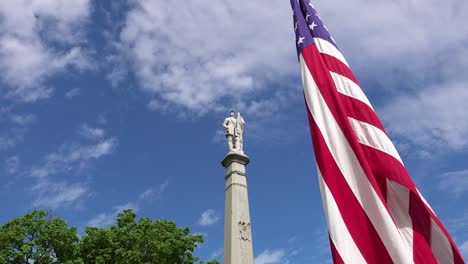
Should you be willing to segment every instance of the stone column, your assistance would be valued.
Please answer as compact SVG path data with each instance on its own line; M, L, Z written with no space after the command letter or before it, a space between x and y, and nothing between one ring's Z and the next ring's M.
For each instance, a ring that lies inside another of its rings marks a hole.
M251 227L248 196L246 166L249 162L249 158L241 152L229 152L221 163L226 168L225 183L225 198L224 231L224 255L223 264L254 264Z

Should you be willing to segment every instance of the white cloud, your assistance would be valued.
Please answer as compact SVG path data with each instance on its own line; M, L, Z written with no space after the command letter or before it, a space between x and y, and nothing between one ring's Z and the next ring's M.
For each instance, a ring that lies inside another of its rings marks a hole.
M160 200L163 194L167 188L169 184L169 181L167 180L159 186L157 190L153 189L155 188L150 188L146 190L139 195L139 199L141 200L148 201Z
M105 133L104 129L98 128L89 127L89 126L85 124L86 125L81 126L79 133L80 134L85 137L89 139L98 139L102 138L105 134Z
M460 247L460 251L462 255L465 258L463 259L468 259L468 240L464 242Z
M255 258L254 263L257 264L277 264L282 263L286 261L284 258L285 254L284 250L275 250L271 251L269 250L265 250Z
M88 221L87 226L94 227L101 227L99 228L106 227L111 225L115 222L117 214L117 213L102 213L93 218Z
M8 149L14 146L17 142L17 138L6 136L2 136L4 135L0 136L0 150Z
M296 248L298 249L294 249L290 252L289 256L290 255L291 257L299 255L302 250L302 248Z
M111 213L102 213L100 214L88 221L87 225L93 227L100 227L100 228L109 226L115 223L118 214L122 212L123 210L128 209L133 209L133 210L138 212L139 208L138 204L137 204L129 202L124 204L120 205L114 207L114 211Z
M278 95L271 96L272 92L266 87L287 87L291 79L299 81L298 69L295 52L291 10L287 1L269 1L268 8L264 9L264 4L256 1L240 0L233 2L217 1L213 2L199 1L189 3L181 9L176 2L157 0L133 1L120 37L119 50L128 60L143 90L153 95L148 105L152 110L181 112L179 107L201 114L211 111L225 111L227 106L234 106L242 111L257 115L261 118L269 119L288 104L284 91L294 89L277 89ZM468 81L468 76L462 71L468 67L468 29L465 25L468 12L468 4L462 0L451 0L443 2L434 0L390 1L375 1L359 0L345 3L339 0L316 2L318 10L366 90L371 96L378 93L377 99L390 98L384 107L378 107L392 136L403 139L397 146L419 147L417 157L427 157L436 150L458 150L468 148L468 120L465 116L464 102L468 99L468 93L463 88Z
M225 105L238 105L244 102L246 108L262 108L264 104L276 106L277 100L255 104L250 101L259 96L260 91L273 83L277 86L285 86L288 78L298 76L291 11L288 1L269 1L267 9L260 1L240 0L234 2L218 1L213 2L199 1L188 3L182 8L175 2L159 0L133 1L120 37L120 50L130 61L143 90L155 95L149 104L150 108L161 111L172 109L174 105L198 112L225 110ZM357 72L365 73L366 79L374 80L387 90L397 91L402 81L413 89L424 89L426 81L458 79L467 80L462 71L468 64L468 47L465 37L468 33L465 23L468 6L463 0L452 0L442 3L436 0L390 1L367 1L347 2L332 0L317 3L318 10Z
M468 41L465 37L468 31L464 21L468 11L468 6L464 0L450 0L442 3L435 0L389 1L373 1L359 0L351 2L344 2L337 0L317 2L318 10L330 30L350 63L352 68L361 80L371 80L375 87L363 86L365 90L387 95L393 95L403 90L424 91L428 85L438 82L441 90L453 82L468 82L468 76L461 71L468 67Z
M215 131L215 135L213 136L212 141L214 143L225 143L226 139L225 141L225 132L223 128L220 128Z
M39 166L36 166L31 169L31 176L41 178L60 173L76 170L85 167L89 161L101 158L102 157L111 154L117 145L117 138L110 138L91 145L81 145L77 144L69 145L66 144L60 147L59 151L48 154L43 164Z
M450 194L458 196L462 194L467 191L468 191L468 170L462 170L460 171L456 171L444 173L445 174L440 175L439 180L439 189L443 191L447 194Z
M36 197L33 203L34 206L39 207L44 207L54 209L65 206L76 204L81 198L85 197L88 191L88 187L86 185L78 183L74 184L69 184L65 182L54 183L47 180L41 180L31 189L35 196Z
M131 209L138 212L139 208L138 204L131 202L127 202L129 203L122 204L115 207L116 211L120 212L127 209Z
M207 210L203 212L198 222L199 225L204 226L208 226L212 225L216 223L220 220L220 218L213 209L207 209Z
M212 253L209 258L209 260L214 260L221 259L223 256L223 248L220 248L218 249L213 252Z
M12 114L10 117L12 123L21 126L25 126L31 124L34 120L35 119L34 115L29 114L21 115L16 114Z
M447 223L448 229L458 235L468 235L468 212L466 209L463 214L463 215L456 217L451 217L447 219Z
M166 181L159 186L159 195L163 195L161 194L168 188L169 182L167 179Z
M328 229L324 222L323 224L322 222L322 226L316 228L315 233L315 248L316 256L323 259L323 258L332 259L330 247L330 243Z
M111 138L89 145L69 144L65 144L60 147L58 151L53 152L47 155L41 165L38 165L31 168L30 175L35 178L37 182L31 189L34 199L33 206L41 206L54 209L61 207L79 204L87 195L89 188L87 184L79 182L71 183L69 178L61 177L59 180L55 179L56 175L79 174L81 170L87 167L90 161L95 160L112 153L116 146L117 142L116 138Z
M10 174L16 174L16 173L18 170L19 164L19 160L18 156L14 156L7 158L5 161L5 170Z
M24 101L34 101L49 97L52 93L52 89L43 85L44 80L58 72L63 72L70 66L80 69L91 68L87 57L80 46L83 42L82 37L82 25L89 16L91 6L89 0L68 1L64 0L4 0L0 6L0 33L0 69L2 73L1 79L9 85L3 88L7 97L18 99Z
M13 111L11 107L2 107L0 110L0 126L4 127L0 131L0 150L4 150L12 148L22 141L29 127L35 120L35 116L30 114L18 114Z
M162 195L167 188L169 183L167 179L166 181L161 184L157 190L151 188L144 191L139 195L137 200L133 202L129 202L113 207L113 211L109 213L100 213L95 217L88 221L88 226L103 227L109 226L114 223L118 214L119 213L126 209L133 209L134 211L138 211L143 202L153 201L161 198Z
M76 88L74 88L65 93L65 97L69 99L70 99L79 95L80 95L80 89Z
M468 210L465 210L462 215L454 215L446 219L446 224L447 228L452 235L464 259L468 259L468 240L465 239L468 237Z
M468 146L468 120L466 117L466 103L468 100L468 91L465 84L461 83L454 83L452 84L429 87L415 95L402 96L394 100L380 109L381 117L387 125L389 132L394 136L401 137L405 140L427 151L450 150L459 150Z
M246 96L265 88L269 81L277 81L297 70L293 31L289 3L277 0L270 1L266 12L262 12L258 10L266 10L263 3L246 0L240 0L235 2L215 1L199 1L187 3L182 9L176 2L160 0L156 1L145 0L141 1L132 1L132 7L127 16L125 26L120 35L121 52L126 55L132 64L143 90L156 95L154 99L149 105L152 109L165 110L174 105L196 112L217 111L224 109L221 100L227 99L234 102L243 101Z
M147 189L147 190L140 194L139 197L140 199L145 200L149 200L153 199L153 198L155 195L155 193L153 189Z
M119 84L125 81L128 76L128 62L124 59L127 59L122 54L118 54L122 48L120 44L112 39L108 39L111 48L116 50L113 54L107 55L106 60L106 64L111 66L109 71L106 76L107 80L111 82L112 87L118 87ZM112 23L111 21L108 23Z

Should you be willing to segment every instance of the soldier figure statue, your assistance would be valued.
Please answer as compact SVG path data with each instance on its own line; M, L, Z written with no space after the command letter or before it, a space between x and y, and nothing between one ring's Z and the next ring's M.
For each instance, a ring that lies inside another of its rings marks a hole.
M234 117L235 113L232 109L229 117L225 119L223 125L225 129L225 134L228 144L229 152L239 152L243 153L243 131L245 123L244 119L242 117L239 112L237 118Z

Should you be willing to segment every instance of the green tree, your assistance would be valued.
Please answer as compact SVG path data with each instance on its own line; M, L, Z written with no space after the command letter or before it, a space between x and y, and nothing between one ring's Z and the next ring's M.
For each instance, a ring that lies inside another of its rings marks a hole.
M99 264L116 263L114 264L127 263L158 264L191 264L199 261L199 257L192 255L199 243L203 242L203 235L190 234L189 228L178 228L174 222L163 220L151 220L146 217L141 217L137 223L135 211L130 210L126 210L118 215L116 224L106 229L91 227L86 228L85 233L81 240L80 249L80 254L85 263Z
M46 211L40 210L35 210L0 226L0 263L26 264L31 263L39 264L58 263L79 263L76 257L78 242L76 227L69 228L65 220L59 217L50 218Z
M136 213L131 210L126 210L119 214L115 224L107 228L86 227L84 236L79 241L76 228L67 226L65 220L59 217L51 218L45 211L37 210L26 214L0 226L0 264L46 264L53 263L76 264L186 264L198 263L203 264L220 264L216 261L203 262L193 254L198 245L203 242L203 235L190 234L189 228L178 228L174 222L163 220L151 220L147 217L143 217L136 221Z

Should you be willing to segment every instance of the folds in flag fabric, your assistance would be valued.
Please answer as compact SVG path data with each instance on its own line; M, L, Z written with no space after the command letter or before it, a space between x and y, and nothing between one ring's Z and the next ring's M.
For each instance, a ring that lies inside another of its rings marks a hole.
M299 61L312 139L317 163L319 183L329 231L330 242L334 263L390 263L459 264L464 262L453 240L441 222L420 193L408 173L403 162L369 101L361 89L347 62L320 18L311 2L304 0L291 0L294 16L294 26Z

